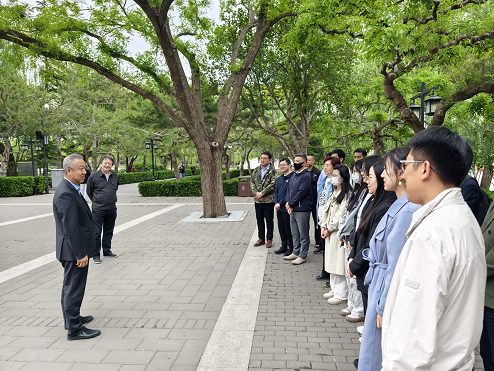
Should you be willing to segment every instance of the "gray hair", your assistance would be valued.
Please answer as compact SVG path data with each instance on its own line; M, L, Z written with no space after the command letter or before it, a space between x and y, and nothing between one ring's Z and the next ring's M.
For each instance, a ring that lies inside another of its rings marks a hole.
M83 157L81 155L77 154L71 154L67 156L66 156L63 161L63 171L66 175L68 167L69 168L74 169L76 162L77 159L79 159L83 160Z

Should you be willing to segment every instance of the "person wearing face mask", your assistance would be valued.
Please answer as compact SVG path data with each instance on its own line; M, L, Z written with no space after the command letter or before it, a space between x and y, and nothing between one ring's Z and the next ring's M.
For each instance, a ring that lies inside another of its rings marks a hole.
M319 222L321 229L321 236L325 240L324 268L330 275L331 286L334 297L327 300L329 304L337 304L346 302L348 293L348 288L345 277L345 250L340 247L341 243L337 237L337 233L340 220L345 213L351 191L350 180L350 173L347 166L335 166L332 174L329 178L334 189L323 208Z
M325 175L325 180L318 188L316 203L316 211L318 222L319 223L323 212L324 206L327 202L332 192L334 187L330 180L330 176L333 174L334 166L340 165L340 160L335 157L328 156L325 160L323 166L323 172L320 176ZM323 263L322 270L320 275L315 277L316 280L329 280L330 276L328 272L326 272L325 267L325 259L324 255L325 245L325 241L321 236L320 240L323 257ZM330 282L328 281L324 287L330 287ZM320 234L320 228L319 231Z
M399 256L407 239L406 233L411 223L414 212L419 209L419 205L408 202L405 180L400 161L406 159L409 153L409 148L401 147L389 151L385 157L385 168L381 176L384 181L384 190L396 193L397 200L391 206L379 223L370 241L368 249L364 249L362 253L363 259L369 262L370 267L365 277L364 285L368 285L368 307L366 315L366 322L359 354L358 369L362 371L380 371L382 366L381 332L383 314L390 285Z

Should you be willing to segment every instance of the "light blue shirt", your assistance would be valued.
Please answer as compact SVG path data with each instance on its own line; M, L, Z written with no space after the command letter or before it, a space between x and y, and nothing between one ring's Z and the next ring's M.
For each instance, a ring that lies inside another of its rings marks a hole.
M269 163L267 167L263 169L261 165L261 181L262 181L265 175L268 171L270 169L270 165Z
M110 172L107 176L105 173L106 180L108 181L109 180L109 176L112 174Z
M81 194L80 187L80 185L77 185L73 183L65 177L63 178L65 179L77 190L79 194Z

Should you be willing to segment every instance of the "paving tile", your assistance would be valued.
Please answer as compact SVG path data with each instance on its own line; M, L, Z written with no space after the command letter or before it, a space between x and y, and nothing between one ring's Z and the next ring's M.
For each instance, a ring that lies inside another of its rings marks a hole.
M25 348L10 358L10 361L31 362L53 362L57 359L62 355L63 355L64 351L59 349L27 349Z
M154 351L134 351L126 350L128 351L117 350L113 350L101 363L110 363L131 364L129 365L137 364L148 365L153 358L156 352Z

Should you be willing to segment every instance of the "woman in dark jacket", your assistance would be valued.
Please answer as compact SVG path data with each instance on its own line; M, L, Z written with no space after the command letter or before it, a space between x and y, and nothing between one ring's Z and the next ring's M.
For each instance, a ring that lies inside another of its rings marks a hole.
M381 176L384 170L384 162L380 162L373 165L369 170L367 181L369 191L374 197L373 201L367 204L362 217L355 239L355 246L350 253L347 267L349 275L357 277L357 289L361 292L364 306L364 315L367 310L367 303L368 295L367 286L364 285L364 279L369 267L369 261L363 259L362 253L364 249L368 249L370 240L377 226L390 207L397 200L395 192L385 191L383 179Z

